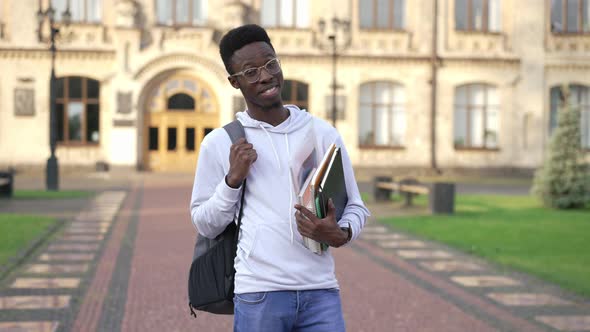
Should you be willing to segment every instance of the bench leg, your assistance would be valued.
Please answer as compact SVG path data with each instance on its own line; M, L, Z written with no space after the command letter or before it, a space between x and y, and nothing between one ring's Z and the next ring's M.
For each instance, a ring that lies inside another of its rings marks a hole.
M408 207L413 205L413 198L414 194L405 192L407 193L404 193L405 199L405 201L404 206Z
M376 202L379 202L390 201L392 192L392 190L388 189L379 188L377 185L378 182L391 182L393 181L392 177L380 176L374 178L374 198Z

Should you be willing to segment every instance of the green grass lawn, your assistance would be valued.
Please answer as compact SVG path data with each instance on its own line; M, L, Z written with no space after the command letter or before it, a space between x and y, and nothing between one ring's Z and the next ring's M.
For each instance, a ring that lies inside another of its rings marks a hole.
M15 190L14 193L13 198L18 199L60 199L83 198L88 197L94 195L94 193L89 191L80 191L70 190L54 191L32 190Z
M466 195L456 197L456 213L451 216L423 216L401 217L382 220L399 228L426 238L445 243L462 250L488 259L505 266L529 273L558 284L568 289L590 296L590 208L583 210L555 210L543 208L533 197L521 196ZM425 198L420 197L417 202L422 204Z
M4 266L8 262L9 258L16 256L22 250L26 249L32 241L39 237L44 232L57 221L55 219L41 216L24 215L14 214L4 214L0 213L0 266Z

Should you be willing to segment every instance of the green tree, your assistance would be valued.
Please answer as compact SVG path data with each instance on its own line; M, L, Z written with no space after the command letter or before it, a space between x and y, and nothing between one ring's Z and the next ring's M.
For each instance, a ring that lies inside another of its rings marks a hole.
M561 88L562 104L558 113L558 123L551 137L548 154L543 166L536 171L532 190L533 194L540 198L545 206L563 209L574 208L583 208L590 200L590 168L584 161L585 153L581 146L580 115L579 107L572 105L569 101L569 91L567 87Z

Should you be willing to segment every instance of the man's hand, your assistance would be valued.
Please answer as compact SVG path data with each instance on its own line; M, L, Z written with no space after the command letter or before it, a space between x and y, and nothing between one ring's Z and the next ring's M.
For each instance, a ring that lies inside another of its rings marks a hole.
M229 187L238 188L247 176L251 166L257 159L257 153L252 144L248 143L245 138L240 138L231 146L229 159L230 163L230 168L225 180Z
M298 230L302 236L304 236L333 247L339 247L343 245L347 242L348 234L340 228L336 221L335 212L335 207L331 199L328 202L328 209L326 217L322 219L318 218L316 215L306 208L298 204L294 205L297 210L295 214Z

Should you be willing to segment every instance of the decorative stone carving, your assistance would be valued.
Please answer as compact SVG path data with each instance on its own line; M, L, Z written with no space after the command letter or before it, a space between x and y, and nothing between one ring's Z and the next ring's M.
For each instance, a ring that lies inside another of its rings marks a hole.
M136 27L136 18L138 13L139 7L136 1L130 0L120 0L116 2L116 26L120 28L132 28Z
M86 41L88 44L93 43L96 39L96 33L94 32L87 32L85 38L86 36Z
M117 113L122 114L128 114L132 112L132 93L130 92L118 92L117 95Z
M113 126L116 127L135 127L136 125L136 124L135 120L129 119L114 119L113 122Z
M14 93L14 114L17 116L35 116L34 93L34 89L26 88L15 88Z
M236 26L240 26L251 21L249 21L251 14L251 7L237 0L232 1L228 1L223 7L223 15L224 19L221 23L224 29L229 29Z
M134 80L140 80L149 75L165 70L169 69L170 66L178 67L187 66L193 66L197 65L207 69L215 73L220 82L227 83L226 79L227 75L225 68L218 63L206 58L197 56L192 54L184 54L180 53L178 54L173 54L157 58L140 68L134 75Z

